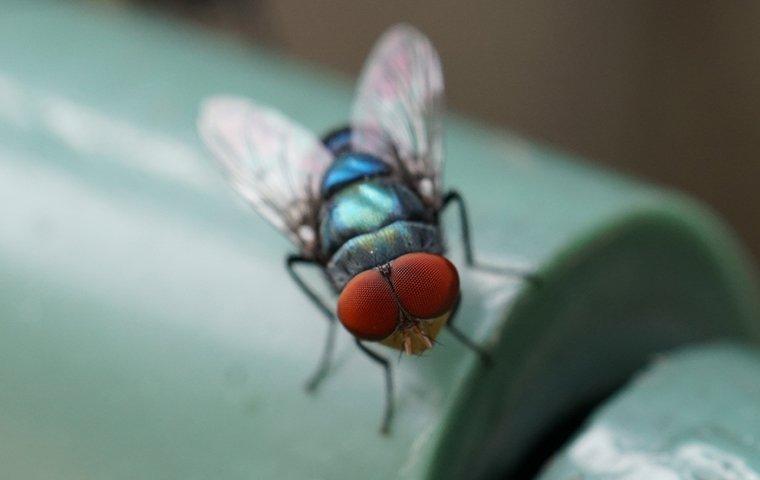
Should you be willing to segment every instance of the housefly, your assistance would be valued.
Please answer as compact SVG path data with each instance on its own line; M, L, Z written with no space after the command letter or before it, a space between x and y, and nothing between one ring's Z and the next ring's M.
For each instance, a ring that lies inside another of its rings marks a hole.
M470 242L467 214L463 198L455 191L444 191L441 176L443 163L442 126L444 83L438 54L425 35L407 25L394 26L376 44L362 72L348 126L329 133L321 141L308 130L270 108L243 98L218 95L203 102L198 122L200 134L236 191L261 215L291 240L299 253L287 256L285 265L292 279L328 320L330 326L318 368L306 385L313 392L328 373L337 321L353 335L359 350L384 369L386 402L380 431L388 432L393 412L393 388L391 364L386 357L367 345L373 341L413 356L433 347L440 330L445 326L456 338L487 361L487 353L458 329L452 321L461 297L457 268L446 258L440 223L441 212L450 204L458 204L466 265L476 267ZM338 298L335 313L299 275L294 266L307 263L321 268Z

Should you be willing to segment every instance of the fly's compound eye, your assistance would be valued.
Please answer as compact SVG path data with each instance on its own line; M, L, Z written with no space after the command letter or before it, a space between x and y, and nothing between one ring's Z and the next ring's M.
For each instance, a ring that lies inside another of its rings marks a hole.
M454 265L443 256L426 253L411 253L402 256L391 262L391 271L390 276L393 287L401 303L407 312L418 318L434 318L444 314L452 309L459 295L459 280L458 273Z
M355 336L361 339L375 341L384 339L393 333L398 325L399 315L398 306L390 286L377 269L370 269L359 274L350 280L341 293L338 301L337 314L342 324Z

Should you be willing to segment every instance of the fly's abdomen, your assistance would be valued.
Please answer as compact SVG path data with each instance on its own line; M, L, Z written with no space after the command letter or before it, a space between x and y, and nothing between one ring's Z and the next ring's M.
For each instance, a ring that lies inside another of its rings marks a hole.
M385 163L379 159L370 155L356 152L348 152L338 156L326 173L322 181L321 194L324 199L328 199L334 194L352 183L380 176L385 176L391 173L390 167Z
M397 221L429 221L429 213L419 198L404 185L389 178L377 178L372 180L355 183L340 190L329 199L324 208L320 230L320 237L323 257L328 258L352 238L378 230Z

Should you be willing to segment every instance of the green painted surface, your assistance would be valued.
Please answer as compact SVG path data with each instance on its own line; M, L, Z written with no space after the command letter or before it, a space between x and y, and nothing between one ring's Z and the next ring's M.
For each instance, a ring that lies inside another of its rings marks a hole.
M760 351L731 345L718 345L710 347L694 348L662 356L594 416L578 437L554 459L539 480L611 479L644 480L656 479L663 480L700 479L751 480L760 479L760 361Z
M463 271L462 328L492 348L497 364L488 372L445 332L431 355L398 363L397 415L390 439L377 435L382 403L382 378L376 367L355 351L347 334L340 336L335 372L315 398L301 393L302 382L312 370L323 341L325 323L289 281L281 262L290 245L235 198L203 151L194 129L197 104L207 95L222 92L246 95L275 106L319 133L344 121L351 102L351 84L318 70L160 21L105 6L17 1L0 12L0 377L0 469L3 477L33 479L242 478L475 478L514 469L549 428L575 407L612 390L656 352L687 342L726 336L756 339L757 291L731 238L711 216L683 199L603 173L510 136L453 117L447 124L447 184L457 186L470 202L477 254L486 261L541 269L547 284L536 292L511 279ZM455 215L446 214L454 261L460 265Z

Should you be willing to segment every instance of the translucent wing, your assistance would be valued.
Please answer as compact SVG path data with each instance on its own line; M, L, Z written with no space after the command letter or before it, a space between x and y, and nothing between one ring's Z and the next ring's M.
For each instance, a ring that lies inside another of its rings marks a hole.
M198 121L199 133L230 181L231 185L266 219L291 239L305 254L313 254L315 249L319 183L325 170L332 161L332 156L312 133L291 121L277 111L254 103L244 98L221 96L208 99L202 105Z
M442 147L442 120L444 97L443 77L438 55L431 43L422 33L407 25L397 25L386 32L377 43L365 65L361 75L351 120L356 131L352 140L355 148L388 158L388 140L395 148L399 166L410 173L420 193L435 205L439 204L441 193L441 172L443 164Z

